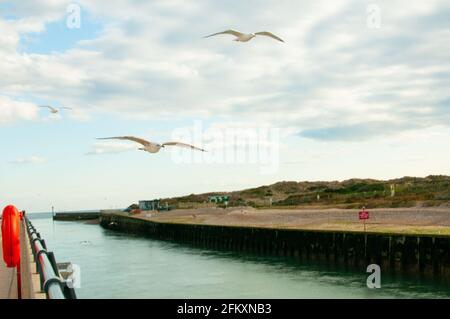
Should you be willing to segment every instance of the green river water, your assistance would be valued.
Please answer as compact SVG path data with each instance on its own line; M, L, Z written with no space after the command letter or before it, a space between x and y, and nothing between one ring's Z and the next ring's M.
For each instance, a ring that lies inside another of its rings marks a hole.
M78 298L450 298L450 286L428 281L420 281L413 278L400 278L381 274L381 289L368 289L366 285L367 275L364 268L359 271L345 271L322 265L307 263L285 258L265 257L247 254L208 250L184 245L123 234L104 229L97 225L91 225L80 222L67 222L53 221L48 215L34 216L30 215L30 219L45 240L49 250L54 252L57 262L71 261L81 267L81 288L76 290Z

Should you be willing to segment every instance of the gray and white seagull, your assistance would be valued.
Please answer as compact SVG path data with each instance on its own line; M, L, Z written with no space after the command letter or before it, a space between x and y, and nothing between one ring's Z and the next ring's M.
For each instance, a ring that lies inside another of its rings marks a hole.
M59 113L59 110L64 109L68 110L72 110L72 108L66 107L62 107L56 108L49 105L42 105L38 107L42 108L46 108L50 110L49 111L53 114Z
M117 139L120 140L128 140L139 143L140 144L144 146L138 149L141 150L151 153L155 153L159 152L161 148L163 148L167 146L175 146L192 149L193 150L198 150L203 152L207 151L203 149L189 144L178 142L167 142L160 144L151 142L144 139L132 136L120 136L116 137L98 138L96 139L103 140Z
M232 29L212 34L204 37L205 38L207 38L218 35L227 34L235 36L235 39L232 41L243 42L247 42L251 40L257 36L267 36L272 38L281 42L285 42L282 39L272 33L267 31L263 31L259 32L246 34Z

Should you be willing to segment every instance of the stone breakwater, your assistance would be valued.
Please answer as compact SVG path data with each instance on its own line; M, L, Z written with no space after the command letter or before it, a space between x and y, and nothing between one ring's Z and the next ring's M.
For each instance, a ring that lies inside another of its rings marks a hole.
M53 220L64 221L74 221L89 220L98 219L100 215L100 211L93 211L91 212L71 212L57 213L53 216Z

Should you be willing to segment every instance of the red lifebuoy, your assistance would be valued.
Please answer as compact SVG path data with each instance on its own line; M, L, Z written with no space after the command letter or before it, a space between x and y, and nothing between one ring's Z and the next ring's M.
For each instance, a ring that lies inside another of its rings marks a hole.
M10 205L4 208L2 216L2 239L3 257L4 261L8 267L16 267L20 261L20 216L16 206Z

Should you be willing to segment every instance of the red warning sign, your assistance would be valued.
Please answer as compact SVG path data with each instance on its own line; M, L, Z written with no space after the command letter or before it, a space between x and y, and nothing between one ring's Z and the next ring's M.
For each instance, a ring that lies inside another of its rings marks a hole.
M369 219L369 212L364 209L363 210L359 212L359 218L360 220L364 220Z

